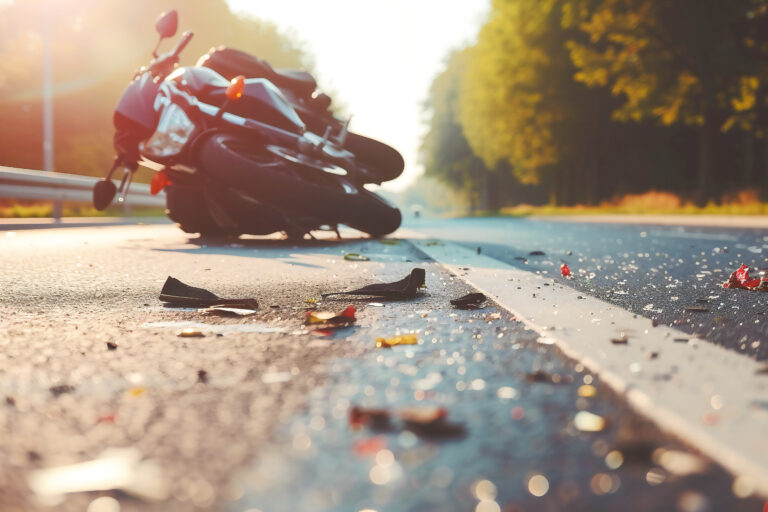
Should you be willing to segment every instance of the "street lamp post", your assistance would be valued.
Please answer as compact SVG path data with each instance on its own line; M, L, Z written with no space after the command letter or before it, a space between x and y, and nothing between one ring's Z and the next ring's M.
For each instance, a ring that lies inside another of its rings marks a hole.
M52 41L52 11L51 13L52 3L50 0L44 1L44 18L43 37L44 41L43 62L43 165L44 171L54 171L54 135L53 128L54 116L53 112ZM55 199L53 207L53 217L60 222L62 215L62 203L60 199Z

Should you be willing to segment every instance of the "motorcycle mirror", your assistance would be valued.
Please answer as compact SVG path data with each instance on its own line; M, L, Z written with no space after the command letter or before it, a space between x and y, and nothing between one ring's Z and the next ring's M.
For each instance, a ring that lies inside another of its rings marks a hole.
M160 34L161 39L173 37L176 34L178 26L178 14L176 10L170 10L161 14L158 18L155 25L156 31Z
M104 179L99 181L94 185L93 192L93 202L94 206L97 210L101 211L110 205L116 195L117 189L116 185L110 180Z
M241 98L244 90L245 82L245 77L242 75L232 78L231 82L226 91L226 97L231 101L235 101Z

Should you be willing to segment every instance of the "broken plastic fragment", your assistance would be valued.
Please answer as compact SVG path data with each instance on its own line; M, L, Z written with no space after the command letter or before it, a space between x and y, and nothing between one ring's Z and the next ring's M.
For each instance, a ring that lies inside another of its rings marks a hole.
M310 325L315 324L320 324L325 328L329 328L346 326L356 321L355 315L356 308L350 305L343 311L338 313L327 311L320 311L314 310L306 312L306 324Z
M457 299L450 300L451 304L459 309L476 309L480 308L487 298L484 294L480 293L471 293Z
M67 493L119 490L142 499L153 500L162 500L167 498L169 493L169 484L158 465L150 460L142 460L142 454L135 448L117 448L104 451L100 457L91 461L34 471L29 475L28 482L31 489L44 502L54 502Z
M425 283L425 270L420 268L414 268L409 275L399 281L392 283L373 284L354 290L342 292L335 292L323 294L323 298L334 295L350 295L371 296L393 298L412 298L416 296L419 290Z
M729 279L723 286L726 288L733 288L754 289L761 284L760 278L751 279L749 275L749 266L742 263L741 267L732 273Z
M426 407L411 407L400 410L399 415L404 421L423 424L424 424L447 418L447 411L445 408L433 406L428 406Z
M596 432L601 431L605 428L606 424L605 418L587 411L579 411L574 418L574 424L577 429L584 432Z
M571 272L567 264L563 263L561 266L561 274L566 277L570 276L571 274Z
M390 412L385 409L362 408L362 407L355 406L350 409L348 420L350 425L354 428L359 428L366 426L375 430L387 430L391 427L390 418Z
M424 407L411 407L400 410L399 415L403 422L405 428L422 437L431 438L437 438L460 437L464 436L466 432L464 426L458 423L451 423L447 421L448 412L445 408L432 406Z
M171 306L178 307L209 307L219 305L227 305L233 307L248 309L258 309L258 304L257 300L253 298L233 299L222 298L207 290L200 288L190 286L170 276L169 275L161 291L160 300Z
M201 312L209 314L214 314L224 316L235 316L240 317L249 316L257 313L258 312L252 309L230 307L226 306L215 306L200 310Z
M50 392L56 397L57 397L63 394L70 393L74 392L75 387L67 384L63 384L61 385L56 385L49 388Z
M386 338L381 337L376 339L376 348L390 348L394 346L401 345L414 345L418 343L418 336L415 334L407 334Z
M367 257L358 253L348 253L344 255L344 259L348 261L370 261L370 258Z

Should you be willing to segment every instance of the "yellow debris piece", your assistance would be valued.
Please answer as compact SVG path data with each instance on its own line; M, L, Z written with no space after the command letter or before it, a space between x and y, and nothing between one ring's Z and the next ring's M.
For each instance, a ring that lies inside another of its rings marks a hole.
M418 343L418 336L415 334L406 334L404 335L396 336L389 338L376 338L376 348L390 348L397 345L413 345Z

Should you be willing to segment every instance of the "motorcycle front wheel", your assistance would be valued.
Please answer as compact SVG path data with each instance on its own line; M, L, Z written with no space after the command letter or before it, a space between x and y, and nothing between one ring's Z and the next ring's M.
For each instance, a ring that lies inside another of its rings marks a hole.
M375 194L361 187L354 187L337 176L281 158L267 151L259 144L228 132L211 135L200 147L199 160L203 170L230 187L239 189L258 200L275 208L293 221L301 219L302 225L308 229L324 224L344 224L374 236L383 236L396 230L402 221L400 211Z

